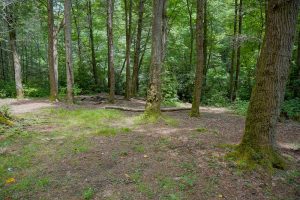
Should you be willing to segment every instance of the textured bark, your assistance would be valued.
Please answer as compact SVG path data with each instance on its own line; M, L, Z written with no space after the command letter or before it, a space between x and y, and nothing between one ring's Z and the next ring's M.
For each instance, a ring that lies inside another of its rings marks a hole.
M131 39L131 33L132 15L132 0L124 0L125 10L125 15L126 41L126 80L125 95L125 99L129 100L131 96L131 84L130 60Z
M297 0L284 1L280 0L269 0L266 25L266 33L257 65L256 78L256 83L252 91L250 103L246 119L245 133L239 148L241 155L251 160L257 161L257 160L275 167L279 167L279 165L275 151L275 140L276 126L280 111L280 107L284 98L285 88L287 80L291 58L293 41L295 33L297 17L299 9L299 1Z
M204 0L204 22L203 20L204 32L203 48L204 62L203 79L203 86L202 91L204 94L205 90L206 84L206 79L208 68L208 50L208 34L207 36L208 28L208 11L207 0Z
M197 52L196 61L196 65L195 80L194 85L193 100L192 104L191 115L192 117L196 117L200 116L200 112L199 110L201 94L202 82L203 77L204 61L204 52L203 54L204 46L203 47L204 39L204 31L203 27L204 11L204 0L197 0L197 9L196 30L196 54Z
M229 84L230 88L229 90L230 100L233 101L234 83L234 67L236 63L237 40L237 24L238 6L238 0L235 0L235 7L234 22L234 26L233 43L232 54L231 58L230 75L230 80Z
M56 48L56 44L57 42L54 35L54 23L53 4L53 0L48 0L48 45L48 60L49 72L50 92L50 100L52 101L56 101L58 97L58 88L56 79L55 68L55 61L54 48ZM56 53L57 55L57 51L56 49Z
M16 38L15 21L13 13L9 5L9 7L6 8L6 20L8 24L9 34L9 41L12 53L13 58L13 62L15 77L15 84L16 88L17 98L20 99L24 98L24 94L22 82L22 71L20 61L20 57L17 51Z
M73 86L74 82L73 75L72 54L72 49L71 30L71 9L72 5L71 4L71 0L65 0L64 5L65 26L65 40L66 60L66 64L67 84L67 99L68 103L73 103Z
M243 14L243 2L244 1L240 0L239 8L238 23L238 39L239 37L237 44L238 48L237 46L236 63L236 70L235 75L234 86L232 98L232 101L236 101L235 100L237 96L238 87L239 77L241 62L241 40L240 40L242 32L242 28Z
M162 22L162 47L161 58L162 56L161 60L163 64L164 61L167 53L167 42L168 28L168 24L167 7L167 0L164 0L163 5ZM162 71L164 71L164 67L162 67Z
M114 61L113 42L113 3L114 5L113 0L108 0L107 3L107 28L108 46L108 58L109 82L109 99L112 104L114 102L115 94L115 80L114 65Z
M144 4L144 0L140 0L139 5L139 12L138 19L137 32L135 48L134 59L133 67L132 82L132 96L136 96L137 91L138 87L138 81L139 67L139 63L141 48L141 40L143 25Z
M92 12L91 1L92 0L88 0L87 3L88 13L88 17L89 33L91 49L92 67L93 75L96 87L100 87L100 82L97 68L96 63L95 49L94 44L93 24Z
M165 0L153 0L153 8L152 13L153 11L152 28L152 45L151 54L150 75L149 84L147 94L147 98L145 112L146 115L153 114L160 114L161 98L161 84L162 54L162 20L164 9L163 11Z

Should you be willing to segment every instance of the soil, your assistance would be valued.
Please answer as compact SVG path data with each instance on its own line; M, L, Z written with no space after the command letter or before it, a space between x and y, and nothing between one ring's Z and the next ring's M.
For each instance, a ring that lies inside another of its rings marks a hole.
M114 127L129 127L132 132L111 137L94 136L88 139L92 147L89 151L77 154L70 154L57 162L53 162L50 157L34 161L38 163L42 162L44 167L40 169L43 176L51 177L55 182L44 191L30 195L35 199L83 199L82 192L87 187L93 188L94 193L92 199L186 199L190 200L231 199L245 200L282 199L300 199L299 185L300 181L298 176L290 182L286 179L288 175L287 171L276 170L273 176L262 170L246 171L239 170L235 164L225 159L224 156L230 151L229 144L238 144L243 134L245 119L241 116L236 115L226 108L214 108L202 107L200 118L191 118L188 111L167 112L166 115L177 120L178 124L171 126L162 121L156 124L143 124L136 127L130 119L139 113L123 112L127 119L121 122L114 122ZM300 154L299 150L300 138L300 124L293 121L286 121L278 124L278 130L277 139L280 152L290 158L289 172L300 170ZM105 95L101 93L98 97L84 96L77 97L78 105L70 106L60 103L51 103L45 100L9 101L13 113L17 114L29 112L36 112L43 108L56 107L64 107L69 109L82 108L101 108L108 105ZM143 108L145 102L141 99L126 101L119 97L115 105L137 108ZM38 127L41 132L47 132L44 127ZM59 144L59 138L51 142ZM137 147L144 147L140 150L136 150ZM1 99L0 104L4 104Z

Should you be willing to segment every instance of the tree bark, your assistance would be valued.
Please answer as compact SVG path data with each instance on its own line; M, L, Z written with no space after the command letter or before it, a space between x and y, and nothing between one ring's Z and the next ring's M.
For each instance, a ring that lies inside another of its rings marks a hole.
M257 64L256 79L256 83L253 89L246 119L246 123L244 135L241 143L238 148L239 156L269 167L282 167L282 161L276 151L275 140L276 126L280 112L280 108L284 98L285 88L288 76L289 68L291 60L293 41L295 33L298 12L300 2L296 0L285 1L281 0L268 0L268 7L266 25L266 32L261 52Z
M115 90L115 82L114 65L114 61L113 42L113 10L114 4L113 0L108 0L107 3L107 28L108 46L108 60L109 78L109 89L110 87L109 96L109 100L112 104L114 102Z
M233 93L232 97L232 101L236 101L235 100L237 96L238 87L239 77L241 62L241 43L242 45L241 38L242 30L243 12L243 2L244 1L240 0L239 8L238 23L238 37L237 46L236 65L236 69L234 85Z
M236 62L237 40L237 24L238 6L238 0L235 0L235 7L234 22L234 26L233 43L232 54L231 59L230 76L230 83L229 81L230 88L229 92L230 98L231 103L233 101L234 83L234 69Z
M54 46L55 46L57 42L53 40L56 40L54 34L54 23L53 4L53 0L48 0L48 45L48 60L49 72L50 92L50 100L52 101L56 101L58 98L58 90L55 72L56 71L55 69ZM57 49L56 52L57 54Z
M20 99L24 98L24 94L22 82L22 71L20 61L20 57L17 51L16 39L15 20L11 6L8 6L6 9L6 19L8 24L9 34L9 41L12 53L13 58L13 62L15 77L15 82L17 98Z
M144 4L144 0L140 0L139 3L139 12L138 19L137 32L135 49L134 58L133 70L132 79L132 96L136 96L138 85L139 64L139 63L141 48L141 40L143 25Z
M158 115L162 112L160 110L161 102L161 80L162 58L162 36L163 38L162 31L162 19L164 11L163 8L164 8L165 0L153 0L153 4L152 35L152 45L151 54L150 75L149 84L147 94L147 98L145 110L145 115Z
M203 78L204 60L204 32L203 28L204 10L204 0L197 0L197 9L196 30L196 54L197 52L196 61L196 70L194 87L193 98L191 113L192 118L193 117L199 117L200 115L200 111L199 111L201 95L202 83Z
M90 38L91 52L92 64L92 68L95 84L99 89L100 87L100 82L97 68L96 63L95 49L94 44L93 24L92 12L91 1L92 0L88 0L87 3L88 12L88 16L89 34Z
M202 93L206 92L205 91L206 85L206 79L208 68L208 50L208 40L207 36L208 28L208 11L207 0L204 0L204 18L203 22L204 30L203 50L204 60L203 80L203 84Z
M71 24L71 6L72 8L71 0L65 0L64 5L65 26L65 40L66 60L66 64L67 84L67 102L69 103L73 103L74 99L73 98L73 86L74 82L73 75L72 54L72 46L71 33L72 29Z
M297 49L298 47L297 52L297 62L296 60L297 68L297 72L296 76L298 77L298 80L300 80L300 29L299 27L298 34L298 44L296 45L298 45ZM298 88L295 88L294 95L296 97L300 97L300 87L296 87Z
M168 28L168 24L167 7L167 0L165 0L163 4L162 22L162 51L161 56L162 56L161 60L163 64L164 63L167 51L167 40ZM162 65L162 71L164 71L164 67Z
M192 9L193 6L190 6L190 0L186 0L187 9L189 17L189 21L190 35L190 47L189 62L190 68L189 68L190 70L192 66L193 54L194 37L193 24L193 19L192 14L193 16Z
M131 96L131 86L130 61L131 34L132 15L132 0L124 0L125 10L125 15L126 41L126 80L125 95L125 99L129 100Z

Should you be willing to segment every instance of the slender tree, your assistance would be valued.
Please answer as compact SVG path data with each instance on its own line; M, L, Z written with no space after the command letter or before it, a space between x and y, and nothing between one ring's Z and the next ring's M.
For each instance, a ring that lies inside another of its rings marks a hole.
M152 31L152 45L151 54L150 75L149 84L147 93L147 97L145 115L156 115L161 113L160 109L161 103L161 80L162 58L162 21L164 10L162 9L166 7L164 5L166 0L153 0L153 9L152 14L153 12Z
M49 72L50 92L50 100L52 101L56 101L58 97L58 89L55 72L55 67L54 48L54 23L53 4L53 0L48 0L48 7L47 5L48 13L48 60Z
M284 98L285 88L288 76L293 43L300 1L296 0L285 1L279 0L268 0L268 6L266 24L266 32L263 44L257 65L256 78L256 82L253 89L247 115L244 135L241 143L238 148L237 156L251 162L256 162L271 167L283 167L283 162L276 150L275 141L276 126L278 119L281 104Z
M17 50L16 39L15 18L14 13L12 9L13 4L12 4L6 7L6 15L5 13L7 24L8 22L9 37L9 41L13 58L13 63L15 75L15 84L16 88L17 98L20 99L24 98L24 94L22 82L22 71L21 66L20 57Z
M194 32L193 15L193 9L192 11L193 6L190 4L193 4L189 1L191 0L186 0L187 9L189 17L189 21L190 37L190 46L189 63L189 69L191 69L193 61L193 53L194 47L193 49L194 41Z
M109 94L109 99L112 104L114 102L115 90L115 82L114 61L113 42L113 10L114 4L113 0L108 0L107 3L107 29L108 47L108 66L109 74L108 72L109 86L110 91Z
M237 24L238 6L238 0L235 0L235 4L234 23L233 43L233 45L231 59L230 73L229 92L230 100L233 101L234 83L234 74L235 70L234 69L236 62L237 40Z
M132 15L132 0L124 0L125 10L125 15L126 41L126 82L125 95L125 99L129 100L131 95L131 85L130 62L130 58L131 40L131 33Z
M137 32L135 48L134 55L133 71L132 78L132 96L136 96L138 85L139 64L141 49L141 40L143 25L144 6L144 1L146 0L140 0L139 3L139 10L138 19Z
M72 56L72 49L71 30L71 6L72 8L71 0L65 0L64 5L65 26L65 40L66 60L66 64L67 84L67 99L68 103L73 103L73 88L74 80L73 75Z
M196 30L196 54L197 52L196 61L196 70L194 86L193 100L192 104L191 115L193 117L199 117L200 115L199 107L200 105L201 92L203 75L204 63L204 34L204 28L203 24L204 14L204 0L197 0L197 9Z
M88 19L89 31L90 41L91 49L92 67L93 74L94 78L95 85L98 87L100 87L100 82L99 78L98 71L96 63L95 49L94 44L93 24L92 11L91 0L87 0Z
M167 2L169 1L165 0L163 3L163 7L162 20L162 47L161 58L162 56L161 60L163 64L164 63L167 52L167 44L168 28L168 24L167 7ZM164 68L162 68L162 71L164 71Z
M237 45L236 64L236 68L234 84L233 92L232 97L232 101L236 101L235 100L237 96L238 86L239 78L241 63L241 43L242 45L241 37L242 31L243 13L243 0L240 0L239 6L238 23L238 38Z
M205 92L206 82L206 77L208 69L208 36L208 7L207 3L208 4L207 0L204 0L204 19L203 23L204 29L204 35L203 46L204 62L203 79L203 86L202 91Z

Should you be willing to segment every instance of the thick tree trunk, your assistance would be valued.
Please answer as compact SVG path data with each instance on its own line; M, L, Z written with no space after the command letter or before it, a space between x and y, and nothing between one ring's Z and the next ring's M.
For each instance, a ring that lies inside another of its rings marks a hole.
M237 96L238 87L239 77L241 62L241 38L242 30L243 12L243 2L244 1L240 0L239 8L239 12L238 35L237 50L236 69L234 85L233 95L232 96L232 101L236 101L235 100Z
M67 84L67 99L68 103L73 103L73 86L74 82L73 75L72 54L72 49L71 30L71 6L72 8L71 0L65 0L64 6L65 26L65 40L66 60L66 64Z
M54 24L53 5L53 0L48 0L48 45L48 60L49 72L50 92L50 100L52 101L56 101L58 98L58 89L56 79L57 79L56 75L55 71L56 72L55 66L56 66L55 60L54 49L55 48L57 54L56 46L57 44L54 34Z
M204 45L203 47L204 39L203 21L204 17L204 0L197 0L197 9L196 30L196 54L197 52L196 61L196 68L195 79L193 97L192 107L191 111L191 115L192 117L196 117L200 116L199 105L200 107L201 92L203 75L204 63Z
M152 45L151 56L150 75L149 84L147 94L147 98L145 110L145 115L158 115L162 112L160 111L161 101L161 84L162 54L162 23L162 19L164 11L163 8L164 8L165 0L153 0L153 10L152 33Z
M22 73L20 61L20 57L17 51L16 39L15 20L13 14L13 12L10 7L9 9L7 6L6 10L7 12L6 14L9 32L9 40L13 58L13 62L15 77L15 82L17 98L20 99L24 98L24 94L22 82Z
M230 99L231 103L233 101L234 85L234 69L236 62L237 40L237 24L238 6L238 0L235 0L235 7L234 22L234 26L233 43L232 54L231 58L230 75L230 80L229 85L230 89L229 90Z
M134 58L133 70L132 79L132 96L136 96L138 85L139 64L139 63L141 47L141 40L143 25L144 4L144 0L140 0L139 5L139 12L138 19L137 32L135 49Z
M282 163L275 150L275 138L276 126L278 119L281 104L284 98L285 88L287 80L292 52L293 41L295 33L297 17L299 9L300 2L296 0L285 1L281 0L269 0L266 25L266 33L257 65L256 78L256 83L252 91L251 98L246 120L245 132L241 143L238 149L239 155L241 158L267 165L267 167L281 167Z
M88 16L89 34L90 38L91 52L92 64L92 68L95 84L96 86L100 88L100 82L97 68L96 63L95 49L94 44L93 26L92 9L91 4L91 0L88 0L87 3L88 12Z
M162 22L162 49L161 58L162 56L161 60L163 64L164 63L167 52L167 44L168 28L168 24L167 7L167 0L165 0L163 4ZM164 71L165 70L163 66L162 67L162 71Z
M115 90L115 80L114 65L114 61L113 42L113 10L114 5L113 0L108 0L107 3L107 28L108 46L108 61L109 79L109 90L110 88L109 95L109 99L112 104L114 102Z
M132 0L124 0L125 10L125 17L126 35L126 80L125 95L125 99L129 100L131 95L131 85L130 62L130 58L131 40L131 33L132 15Z

